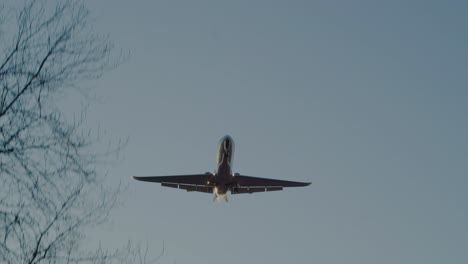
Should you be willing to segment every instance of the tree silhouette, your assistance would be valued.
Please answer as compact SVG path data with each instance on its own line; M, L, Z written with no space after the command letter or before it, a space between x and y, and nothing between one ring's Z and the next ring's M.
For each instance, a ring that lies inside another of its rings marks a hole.
M28 0L16 14L5 7L0 7L0 113L0 263L87 263L130 262L139 257L143 263L141 252L135 254L131 246L111 253L102 249L87 251L80 245L86 229L104 223L117 198L118 189L107 190L103 187L102 178L97 172L99 157L106 157L107 153L96 153L93 147L97 142L83 128L85 112L68 121L55 102L65 93L79 89L80 81L98 79L111 65L113 48L107 38L93 32L89 24L89 12L80 0L67 0L51 3L45 0ZM122 146L118 144L114 150Z

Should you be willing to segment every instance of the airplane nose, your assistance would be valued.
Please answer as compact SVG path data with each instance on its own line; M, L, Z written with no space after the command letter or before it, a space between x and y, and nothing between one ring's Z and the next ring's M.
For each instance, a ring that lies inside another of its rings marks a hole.
M230 147L231 143L231 140L228 138L227 137L224 141L224 147L226 151L228 151Z
M221 151L231 157L233 152L234 152L234 147L235 147L233 139L228 135L224 135L226 136L222 137L219 143L220 151Z
M232 146L232 139L229 135L225 135L227 136L222 137L220 141L220 142L223 146L226 149L224 150L228 150L230 146L231 144Z

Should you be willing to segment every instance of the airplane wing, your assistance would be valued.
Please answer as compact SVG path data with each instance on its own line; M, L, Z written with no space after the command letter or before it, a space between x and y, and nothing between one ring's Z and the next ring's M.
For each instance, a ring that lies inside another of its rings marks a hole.
M161 186L166 187L181 189L191 192L195 191L200 192L209 193L213 193L213 186L208 184L211 174L194 174L190 175L155 176L133 176L134 180L161 183ZM241 175L235 175L234 182L238 185L232 189L231 193L234 194L275 191L281 190L285 187L301 187L310 185L311 183L300 182L280 180L247 176Z
M301 187L310 185L312 183L280 180L256 177L240 175L236 175L234 178L236 183L237 183L237 187L233 189L232 194L251 193L258 192L279 191L286 187Z
M193 174L191 175L183 175L161 176L133 176L134 179L140 181L152 182L161 183L161 186L166 187L182 189L190 192L195 191L199 192L212 193L214 187L207 185L208 180L211 175L207 174Z

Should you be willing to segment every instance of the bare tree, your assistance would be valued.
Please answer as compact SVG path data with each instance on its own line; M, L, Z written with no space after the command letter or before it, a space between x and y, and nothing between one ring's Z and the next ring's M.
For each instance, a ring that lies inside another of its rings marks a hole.
M61 95L77 88L80 81L98 78L110 65L112 47L106 37L94 33L88 24L89 18L88 9L78 0L65 0L52 3L46 0L27 0L22 8L15 14L5 14L5 6L0 8L0 47L0 263L106 263L132 251L110 252L100 249L86 252L80 244L87 228L103 223L107 219L109 211L115 203L118 190L105 190L97 170L99 156L93 148L95 141L83 130L84 113L72 120L67 120L54 102ZM128 253L124 258L118 258L119 263L129 259Z

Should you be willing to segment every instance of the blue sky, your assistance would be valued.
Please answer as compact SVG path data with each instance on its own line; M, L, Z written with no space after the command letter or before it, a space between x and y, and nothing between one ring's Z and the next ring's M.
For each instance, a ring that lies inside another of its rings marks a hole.
M128 240L148 242L154 256L158 255L163 240L166 251L159 263L373 263L467 263L468 233L467 179L468 165L468 22L466 1L299 1L120 1L86 1L95 19L96 31L109 33L116 46L132 54L129 60L94 84L96 95L102 100L90 108L88 121L107 130L110 138L129 137L129 143L121 153L122 161L107 169L109 182L128 182L129 190L123 197L124 203L112 213L110 223L96 231L95 237L111 247L122 245ZM230 203L213 203L211 195L185 192L130 180L130 175L155 175L196 173L214 170L217 142L224 134L230 134L237 143L233 170L247 175L313 182L312 186L273 193L230 196Z

